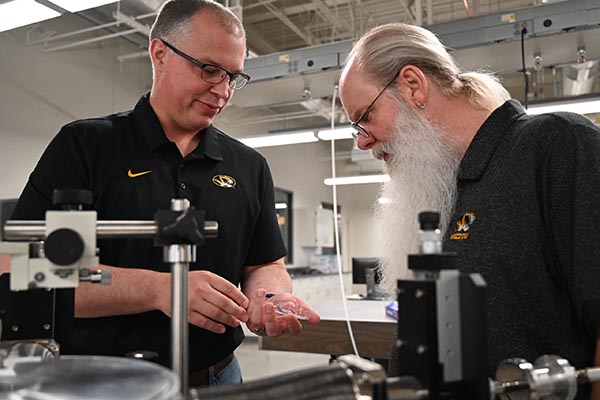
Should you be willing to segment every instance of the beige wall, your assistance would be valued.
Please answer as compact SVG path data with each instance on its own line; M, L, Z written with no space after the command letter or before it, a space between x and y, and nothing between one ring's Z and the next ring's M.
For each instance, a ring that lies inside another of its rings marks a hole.
M0 49L2 53L0 70L0 198L18 196L42 151L62 125L75 119L108 114L117 111L133 107L138 97L150 88L150 63L144 59L124 64L118 63L117 56L135 51L135 47L122 40L104 42L56 52L47 52L44 44L28 45L28 28L0 33ZM79 29L77 20L61 17L60 25L68 24L71 29ZM40 36L40 31L33 31L29 36L30 41ZM59 24L58 19L44 25L46 30L52 29L52 24Z
M144 58L124 63L118 61L117 56L140 51L123 40L113 40L66 50L46 53L44 45L26 45L26 28L0 33L0 48L3 54L0 69L0 198L18 197L29 175L45 147L61 126L75 119L103 115L132 108L141 94L150 89L151 73L149 62ZM317 208L322 202L333 203L332 189L324 185L322 180L331 176L329 141L309 144L259 149L269 162L276 186L294 192L294 210ZM377 185L339 187L338 204L342 206L342 246L344 250L344 261L347 266L351 256L371 256L376 254L371 233L370 209L377 191ZM313 249L307 249L295 244L295 266L307 266ZM338 161L338 175L346 174L349 166L347 161ZM304 226L301 218L294 222L296 238ZM72 29L77 29L77 20L61 19L61 24L72 22Z

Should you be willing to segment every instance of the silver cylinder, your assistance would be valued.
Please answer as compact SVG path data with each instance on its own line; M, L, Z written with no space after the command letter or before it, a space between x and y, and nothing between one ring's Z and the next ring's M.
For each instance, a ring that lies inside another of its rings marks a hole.
M171 199L171 210L176 211L183 211L187 210L190 206L190 203L188 199Z
M196 261L196 247L192 245L170 245L168 246L164 246L163 251L163 261L170 263L177 263L175 262L184 263L188 263Z
M189 264L185 262L172 262L171 267L172 280L171 287L172 291L171 328L171 344L172 368L175 374L179 377L182 396L184 399L188 391L189 373L189 364L188 313L188 280Z
M593 368L588 368L584 371L588 382L593 382L600 381L600 367L595 367Z
M96 225L97 235L98 238L151 238L156 236L158 228L155 221L130 220L132 221L109 220L105 221L97 221ZM45 238L45 221L12 221L8 220L4 227L4 239L9 241L20 240L40 240ZM204 226L204 236L207 238L213 238L218 236L218 223L215 221L205 221Z

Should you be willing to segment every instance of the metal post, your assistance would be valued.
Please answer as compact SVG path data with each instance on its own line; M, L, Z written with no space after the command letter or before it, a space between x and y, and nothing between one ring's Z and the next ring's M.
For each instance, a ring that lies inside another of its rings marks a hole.
M189 344L188 333L189 329L188 324L188 283L189 263L195 261L196 257L196 247L193 245L176 245L164 246L164 261L171 263L171 267L172 281L171 286L172 290L171 329L171 351L172 369L180 377L180 388L184 400L187 396L189 377ZM190 202L186 199L175 199L171 201L171 208L175 211L183 211L190 207Z
M96 229L97 231L97 238L109 239L124 238L151 238L157 235L157 226L155 221L146 221L138 220L126 221L109 220L105 221L97 221ZM46 237L45 225L45 221L30 221L8 220L4 227L4 240L14 241L37 240L42 240ZM203 231L205 238L212 238L217 237L218 231L218 223L215 221L205 221Z
M171 326L171 352L172 368L175 374L179 376L181 392L185 398L188 389L189 373L188 375L189 363L188 315L188 282L189 262L171 262L172 281L171 285L172 293ZM191 245L173 245L165 248L165 257L168 254L187 253L191 255L189 251L192 247Z
M189 364L188 317L188 285L189 263L196 261L196 246L189 244L173 244L164 246L163 256L165 261L171 264L172 272L171 341L172 370L179 376L183 398L187 397L189 377L188 370ZM96 228L97 238L146 238L155 237L158 232L158 225L156 221L96 221ZM45 221L7 221L4 227L4 240L45 240L46 232ZM218 236L218 223L214 221L204 221L202 232L204 238L213 238ZM173 199L170 207L174 211L184 211L190 207L188 199Z

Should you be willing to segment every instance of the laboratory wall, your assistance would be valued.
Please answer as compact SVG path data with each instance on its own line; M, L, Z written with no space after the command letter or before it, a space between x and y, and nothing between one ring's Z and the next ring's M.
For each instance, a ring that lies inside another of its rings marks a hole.
M3 55L0 66L0 198L13 198L18 197L38 159L49 142L63 125L75 119L104 115L132 108L140 96L151 88L151 66L146 56L120 63L119 56L140 50L125 40L113 40L54 51L49 51L61 43L38 43L44 32L23 28L0 34L0 49ZM323 203L333 203L332 188L323 184L324 179L332 176L329 141L316 143L259 149L269 162L276 186L294 193L294 214L319 207ZM342 209L340 225L343 264L347 271L351 256L377 256L372 230L371 208L377 192L377 184L338 188L337 203ZM293 266L309 266L311 254L319 253L318 249L304 247L295 242ZM294 220L294 237L299 237L305 227L301 218ZM347 161L338 161L338 175L346 174ZM75 19L70 29L78 29ZM70 22L61 19L61 24ZM218 118L214 124L219 127Z

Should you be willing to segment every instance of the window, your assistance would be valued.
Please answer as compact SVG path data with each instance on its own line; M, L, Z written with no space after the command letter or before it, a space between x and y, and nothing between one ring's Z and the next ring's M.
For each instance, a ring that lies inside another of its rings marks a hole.
M281 230L284 243L288 252L285 262L287 264L293 263L293 196L292 192L279 188L275 188L275 204L278 223Z

